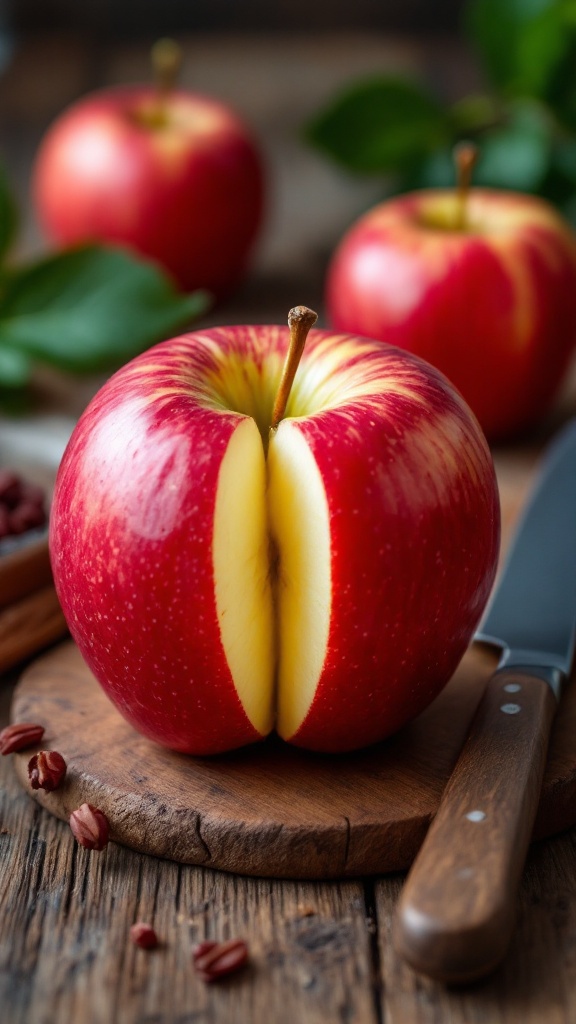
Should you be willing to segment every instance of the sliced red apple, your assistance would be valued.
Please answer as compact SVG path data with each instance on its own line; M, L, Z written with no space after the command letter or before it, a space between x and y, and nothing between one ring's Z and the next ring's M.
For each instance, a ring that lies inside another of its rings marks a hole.
M202 754L226 750L266 735L274 725L284 739L318 750L348 750L383 738L423 708L447 681L465 649L488 595L495 571L499 532L497 491L490 454L475 419L443 377L415 357L367 339L313 331L285 408L275 429L278 385L288 346L288 330L276 327L219 328L166 342L133 361L107 383L81 419L64 458L57 483L51 529L52 556L58 592L72 632L92 670L124 714L144 733L176 749Z

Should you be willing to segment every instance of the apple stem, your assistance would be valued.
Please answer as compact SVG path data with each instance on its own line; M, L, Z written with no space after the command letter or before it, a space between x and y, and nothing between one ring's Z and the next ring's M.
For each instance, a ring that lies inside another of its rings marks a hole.
M156 85L158 100L158 114L160 121L164 119L167 99L175 87L179 74L182 62L182 53L181 48L177 42L168 38L161 38L152 46L151 57L154 80Z
M292 386L304 348L309 331L317 320L317 313L305 306L297 306L290 310L288 316L288 324L290 331L290 339L289 346L273 408L271 426L272 430L276 429L284 415Z
M467 211L469 194L473 171L478 158L478 149L476 145L470 142L462 142L454 148L454 158L456 166L457 186L456 230L466 230L468 223Z

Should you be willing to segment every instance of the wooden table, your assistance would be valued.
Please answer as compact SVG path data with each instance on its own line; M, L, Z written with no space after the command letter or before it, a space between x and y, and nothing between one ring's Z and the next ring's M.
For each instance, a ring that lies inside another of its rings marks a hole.
M112 1024L212 1024L481 1024L576 1024L576 830L532 847L518 906L518 928L506 963L491 979L458 992L417 977L395 957L390 940L391 918L403 880L399 875L328 884L250 879L157 860L111 844L101 855L77 847L67 827L34 804L18 785L10 758L0 758L0 1018L4 1024ZM204 322L282 320L289 306L302 302L321 309L322 272L328 252L345 225L380 193L377 183L354 184L301 147L297 134L302 121L346 78L383 68L434 70L448 92L474 77L457 48L441 42L432 47L416 47L373 36L235 39L212 36L188 41L185 82L234 101L260 132L274 183L268 227L252 275L234 299ZM42 129L63 105L94 85L144 76L147 50L140 44L96 48L89 40L57 37L23 44L0 86L0 146L24 202L31 159ZM215 986L205 986L190 968L190 947L201 939L239 936L247 938L252 956L248 970ZM547 430L520 448L495 453L501 484L518 502ZM51 374L38 378L43 410L77 414L98 382L72 383ZM129 926L137 919L152 920L164 944L152 954L136 948L128 940ZM38 249L37 231L25 206L22 253ZM0 685L0 728L6 723L15 672ZM571 384L547 431L576 408Z

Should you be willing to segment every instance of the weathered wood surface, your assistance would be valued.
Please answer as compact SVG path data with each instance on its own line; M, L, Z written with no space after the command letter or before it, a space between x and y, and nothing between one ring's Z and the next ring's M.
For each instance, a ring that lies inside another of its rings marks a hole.
M67 826L35 804L19 785L11 757L0 759L0 1021L11 1024L301 1024L576 1024L576 830L532 846L520 893L518 926L505 965L489 980L458 992L418 977L393 954L390 937L391 921L404 876L383 876L367 882L283 882L247 878L152 858L112 843L101 855L78 849ZM346 79L372 71L417 69L434 75L437 86L448 93L476 84L469 65L449 47L420 48L372 36L237 40L215 36L189 40L186 84L233 99L265 141L266 155L275 180L268 228L251 278L229 304L205 322L276 321L293 305L303 302L321 310L322 278L327 252L347 222L380 193L378 183L355 184L300 146L300 124ZM12 180L25 200L32 157L42 130L63 106L91 87L144 75L146 48L128 43L102 50L90 40L44 36L23 46L0 87L0 146ZM246 936L253 960L248 971L211 988L196 979L190 965L190 947L203 937ZM497 453L502 484L511 497L504 527L508 530L539 449L538 439L522 448ZM78 414L96 385L94 381L71 384L52 373L37 377L45 408ZM135 949L128 941L128 929L136 919L151 919L165 943L156 953ZM26 208L22 252L38 251L40 239ZM7 723L14 673L0 685L0 728ZM557 415L557 421L576 408L573 383Z
M419 972L448 983L461 983L487 976L505 957L515 925L518 887L525 863L541 790L552 723L557 710L557 701L547 681L510 668L493 676L486 687L462 752L446 785L439 808L406 881L398 907L394 936L395 949ZM505 692L512 687L520 692L512 698ZM507 706L522 714L502 714Z
M47 729L41 747L59 750L71 768L64 784L51 794L40 790L32 795L49 811L67 821L72 810L85 801L97 805L108 817L115 840L139 851L191 863L253 875L294 878L343 878L407 869L417 853L465 739L482 691L497 661L493 653L476 648L469 651L448 687L422 715L389 741L343 757L315 755L292 748L274 739L219 758L190 758L162 749L135 732L107 699L70 640L37 659L24 674L16 690L12 708L12 720L38 722ZM550 835L576 822L576 687L567 688L552 737L536 828L537 835ZM27 788L27 766L32 750L14 755L18 777ZM505 744L497 756L515 761L514 749ZM445 861L438 861L437 872L440 876ZM534 793L534 807L538 805L539 791Z
M391 920L403 879L398 874L364 882L284 882L249 878L183 865L138 854L113 843L100 855L77 848L67 826L41 809L21 790L9 757L0 759L0 1000L2 1024L112 1024L295 1024L535 1024L573 1024L576 1020L576 881L576 831L532 846L521 890L518 925L506 963L491 979L458 992L418 977L394 955L390 941ZM190 948L205 937L221 937L246 936L251 948L251 967L227 981L208 988L196 978L190 964ZM129 926L137 919L151 920L163 940L162 948L150 953L133 948L128 939ZM6 723L10 686L4 685L0 726Z
M68 629L54 589L49 559L47 538L42 538L29 545L19 548L0 558L0 673L4 672L65 635Z

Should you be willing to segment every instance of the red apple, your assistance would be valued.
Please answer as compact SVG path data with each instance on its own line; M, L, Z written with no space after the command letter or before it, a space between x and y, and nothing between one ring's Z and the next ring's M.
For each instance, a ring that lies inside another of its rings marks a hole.
M85 97L65 112L49 129L39 149L34 169L33 194L38 217L48 238L59 247L88 240L122 244L161 263L184 289L206 288L219 297L230 290L242 276L260 224L263 204L263 174L259 154L247 128L226 106L208 97L177 89L162 98L154 85L110 89Z
M404 195L376 206L351 227L335 252L328 272L326 297L329 319L334 328L377 338L415 353L439 368L463 394L490 440L500 439L527 428L545 414L555 398L576 343L576 239L568 226L546 201L527 195L478 189L469 193L465 222L460 224L460 198L455 190L429 190Z
M70 629L87 663L124 716L147 736L178 750L200 754L224 751L266 736L274 726L285 740L318 751L345 751L381 740L423 709L447 682L464 652L487 599L495 572L499 538L498 498L491 456L478 424L458 394L438 372L415 357L376 341L312 330L283 417L275 398L289 344L289 330L279 326L231 326L193 333L162 343L129 363L105 384L77 424L59 470L52 512L50 544L56 586ZM292 320L292 345L302 327Z

